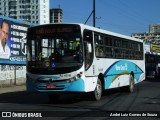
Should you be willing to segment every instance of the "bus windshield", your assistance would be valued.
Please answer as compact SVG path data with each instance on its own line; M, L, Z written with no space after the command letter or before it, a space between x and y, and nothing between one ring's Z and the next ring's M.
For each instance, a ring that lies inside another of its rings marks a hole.
M76 25L71 26L63 25L51 25L49 26L35 27L31 29L29 29L28 34L27 40L28 48L28 52L27 56L28 62L28 67L32 68L48 68L51 70L57 71L58 68L60 72L64 72L62 71L67 69L66 68L70 70L70 73L72 70L79 69L82 65L83 60L82 51L82 43L81 36L80 27Z

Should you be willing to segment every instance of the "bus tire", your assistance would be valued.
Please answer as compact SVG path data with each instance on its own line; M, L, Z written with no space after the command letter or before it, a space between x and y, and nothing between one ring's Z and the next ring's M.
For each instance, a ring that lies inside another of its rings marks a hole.
M134 84L135 86L133 75L130 75L129 84L128 88L128 92L132 93L134 90Z
M97 83L95 90L94 89L93 96L94 100L98 101L99 100L101 99L102 95L102 84L100 78L99 80L98 78Z

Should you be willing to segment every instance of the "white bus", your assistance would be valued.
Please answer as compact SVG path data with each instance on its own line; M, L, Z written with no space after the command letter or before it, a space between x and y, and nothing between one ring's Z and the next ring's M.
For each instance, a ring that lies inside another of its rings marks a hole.
M145 80L145 63L144 56L143 41L138 39L115 33L104 30L86 25L82 24L48 24L29 28L27 35L27 44L28 48L27 57L27 78L26 82L27 90L29 91L44 92L48 93L50 99L56 99L60 93L71 92L92 92L95 100L100 100L102 95L103 91L108 89L120 87L127 87L128 91L133 92L134 88L134 84Z

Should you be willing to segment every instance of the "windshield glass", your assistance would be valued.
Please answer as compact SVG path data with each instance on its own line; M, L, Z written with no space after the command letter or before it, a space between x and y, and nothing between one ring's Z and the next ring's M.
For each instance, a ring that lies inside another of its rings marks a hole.
M64 26L60 25L55 25L57 26L44 26L40 28L38 27L33 28L35 29L30 29L28 33L28 44L28 55L27 53L28 63L30 67L32 67L43 68L41 67L56 68L60 68L81 66L83 61L82 52L82 47L81 36L80 27L76 25L69 26L69 25Z

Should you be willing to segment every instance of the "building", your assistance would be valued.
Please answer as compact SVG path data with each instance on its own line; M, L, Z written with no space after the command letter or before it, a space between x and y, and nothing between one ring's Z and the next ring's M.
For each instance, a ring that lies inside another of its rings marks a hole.
M131 37L133 37L144 40L145 43L149 43L156 44L160 45L160 24L150 24L149 27L149 32L139 33L133 33L132 32Z
M159 33L160 35L160 24L150 24L149 27L149 32L152 33Z
M15 19L22 20L36 24L45 24L49 23L49 0L0 0L0 15L10 17Z
M159 32L160 28L160 25L156 24L153 24L149 26L149 32L139 33L132 33L131 36L132 37L136 38L141 39L144 41L145 53L155 52L156 53L160 53L160 30Z
M144 40L147 44L148 43L160 44L160 33L150 33L144 32L146 33L132 33L131 36L132 37Z
M55 9L50 9L50 23L62 23L62 20L63 10L59 8Z

